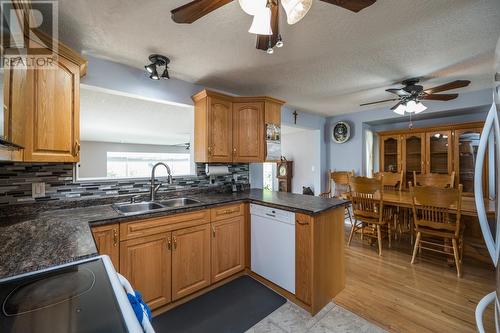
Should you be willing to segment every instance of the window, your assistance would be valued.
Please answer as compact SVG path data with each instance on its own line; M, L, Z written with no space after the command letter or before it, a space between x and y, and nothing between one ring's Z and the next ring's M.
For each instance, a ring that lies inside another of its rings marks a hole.
M180 175L188 175L190 172L190 153L148 153L126 152L107 152L107 173L106 178L110 179L125 178L141 178L150 176L152 168L156 163L161 162L166 163L170 168L173 176ZM166 168L157 168L157 175L160 177L167 176Z
M273 191L275 188L275 174L276 164L274 163L263 163L263 189Z

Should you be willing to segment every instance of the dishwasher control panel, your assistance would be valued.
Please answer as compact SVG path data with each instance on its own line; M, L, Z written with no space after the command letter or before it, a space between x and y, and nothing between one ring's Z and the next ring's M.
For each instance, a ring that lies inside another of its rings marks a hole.
M267 218L280 221L285 223L294 224L295 222L295 213L288 211L274 208L261 205L254 204L250 204L250 214Z

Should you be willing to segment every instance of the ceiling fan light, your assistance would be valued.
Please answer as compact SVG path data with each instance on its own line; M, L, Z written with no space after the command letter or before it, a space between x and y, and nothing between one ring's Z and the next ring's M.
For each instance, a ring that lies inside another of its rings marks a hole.
M239 4L243 11L249 15L255 16L259 11L267 6L267 0L239 0Z
M416 112L417 104L414 100L411 100L407 102L406 107L406 111L409 113L414 113Z
M253 34L262 35L272 35L271 20L271 12L270 8L265 7L262 9L260 9L253 19L252 24L248 32Z
M417 103L416 104L414 110L415 114L421 113L422 112L426 110L427 108L423 103L419 102Z
M266 52L268 53L266 54L270 54L270 55L274 53L274 49L271 47L269 47Z
M280 33L278 36L278 38L276 43L276 47L279 48L283 47L284 45L283 39L282 38Z
M287 22L290 26L300 21L308 12L312 5L312 0L282 0L281 3L286 13L287 17Z
M151 74L151 72L152 74L155 69L156 71L156 65L152 63L148 65L147 65L144 67L147 72Z
M168 70L168 68L165 68L165 69L162 74L161 77L162 79L169 80L170 78Z
M405 114L406 110L406 106L405 104L401 104L394 110L393 110L396 114L403 115Z
M150 79L156 80L160 80L158 79L160 78L157 71L156 66L155 66L152 71L150 77Z

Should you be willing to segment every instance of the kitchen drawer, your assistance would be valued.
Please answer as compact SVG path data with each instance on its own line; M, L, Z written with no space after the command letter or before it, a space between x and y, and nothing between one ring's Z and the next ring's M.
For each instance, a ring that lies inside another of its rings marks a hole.
M228 205L211 209L211 220L212 222L226 219L230 218L244 215L244 209L245 205L242 203L238 204Z
M133 221L120 224L120 240L124 240L157 234L200 225L210 222L210 211L206 209L193 212L175 214L163 217Z

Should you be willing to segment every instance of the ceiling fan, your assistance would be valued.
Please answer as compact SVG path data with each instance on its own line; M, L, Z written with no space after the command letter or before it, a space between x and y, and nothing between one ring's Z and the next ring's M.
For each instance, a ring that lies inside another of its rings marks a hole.
M467 87L471 82L467 80L456 80L430 89L426 89L421 85L419 85L420 79L418 78L412 78L401 82L405 87L392 89L386 89L387 92L397 95L397 98L362 104L360 106L370 105L392 101L400 101L390 109L398 114L403 115L406 113L419 113L428 109L420 102L423 100L446 101L456 99L459 95L458 93L444 94L435 94L437 93L460 88Z
M280 47L283 46L283 41L279 32L279 5L281 4L287 16L287 20L288 24L294 24L301 20L307 13L312 4L313 0L238 0L241 7L247 14L255 16L249 31L257 35L257 41L256 48L262 50L266 51L271 54L274 46ZM185 23L190 24L217 9L233 1L234 0L195 0L171 11L173 21L177 23ZM320 0L346 9L354 12L358 12L365 8L374 4L378 0Z

